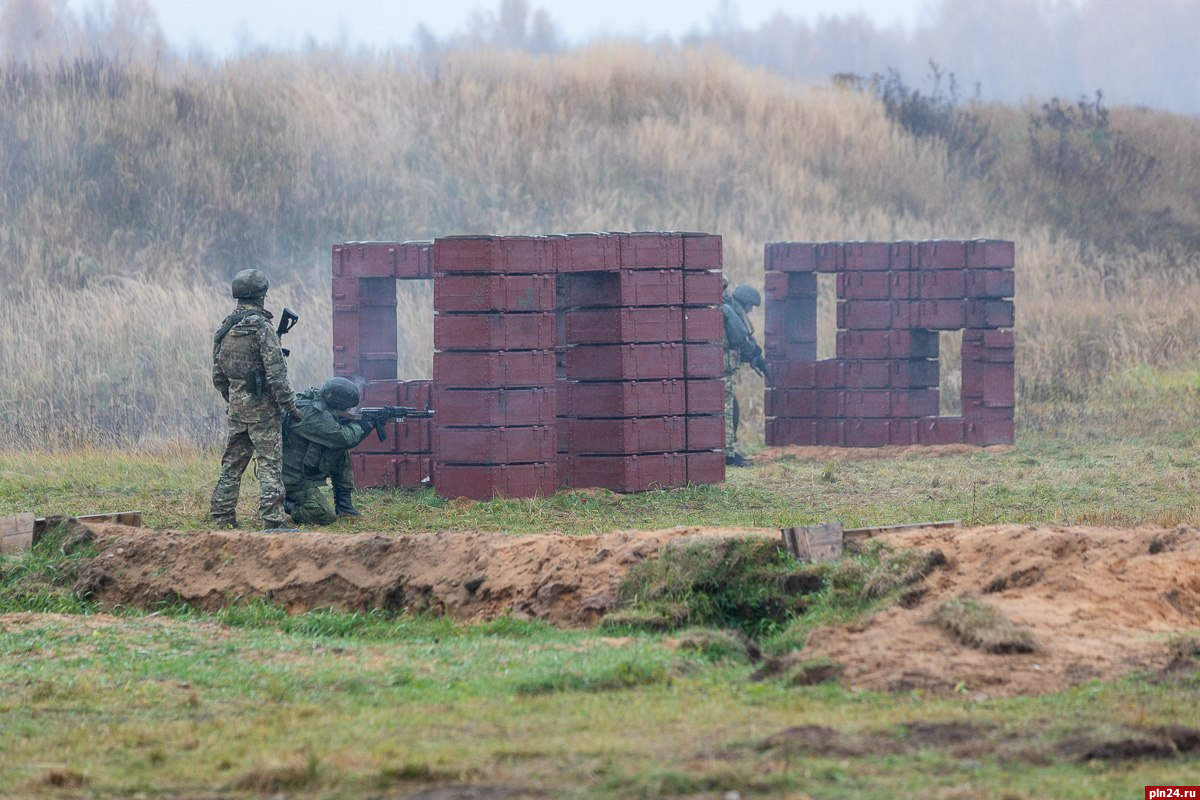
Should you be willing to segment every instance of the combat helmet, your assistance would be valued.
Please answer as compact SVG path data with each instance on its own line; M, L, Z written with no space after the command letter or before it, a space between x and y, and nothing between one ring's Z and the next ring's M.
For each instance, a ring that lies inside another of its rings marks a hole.
M335 377L324 383L320 391L321 400L331 409L342 411L352 408L358 405L360 398L359 389L353 381L343 377Z
M758 290L754 287L748 284L743 283L734 288L731 296L747 309L761 305L761 296Z
M233 297L237 299L251 299L264 297L267 292L269 284L267 277L259 269L246 269L237 273L233 278L231 284L231 292Z

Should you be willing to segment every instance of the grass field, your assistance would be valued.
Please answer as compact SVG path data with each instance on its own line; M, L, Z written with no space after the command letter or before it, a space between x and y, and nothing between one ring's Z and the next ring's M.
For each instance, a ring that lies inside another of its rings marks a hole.
M744 651L716 635L655 634L609 628L580 631L509 619L467 626L436 618L322 611L292 617L261 602L236 605L214 615L177 607L101 614L63 584L34 598L20 590L24 575L69 576L73 557L46 548L0 564L0 776L4 797L199 797L402 798L430 788L474 787L437 797L719 798L732 791L745 798L1125 798L1141 796L1144 785L1194 785L1200 753L1178 726L1194 725L1197 668L1088 683L1058 694L1013 699L851 691L829 683L800 687L784 676L757 680ZM1096 403L1083 408L1031 407L1015 448L950 455L903 454L890 458L813 460L786 455L731 472L725 485L640 494L566 493L545 499L460 503L426 493L363 492L364 521L334 525L333 530L481 530L582 533L691 524L773 527L841 519L849 527L957 518L969 525L1004 522L1122 525L1200 525L1194 490L1197 475L1193 374L1143 372L1111 381ZM203 529L216 455L186 450L149 453L6 454L0 462L0 513L68 514L135 509L155 528ZM809 611L816 621L869 613L873 605L828 594Z

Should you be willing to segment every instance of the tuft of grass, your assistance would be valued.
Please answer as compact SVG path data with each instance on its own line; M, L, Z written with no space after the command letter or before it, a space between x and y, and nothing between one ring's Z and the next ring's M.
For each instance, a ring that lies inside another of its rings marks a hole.
M996 654L1029 653L1038 649L1031 628L1017 625L1006 618L998 609L974 596L965 596L948 600L939 605L933 614L932 621L966 646Z

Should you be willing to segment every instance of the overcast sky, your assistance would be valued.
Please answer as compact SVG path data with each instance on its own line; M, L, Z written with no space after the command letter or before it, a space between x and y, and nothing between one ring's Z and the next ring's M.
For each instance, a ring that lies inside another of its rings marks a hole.
M195 45L217 54L230 54L246 43L288 49L313 38L319 43L341 42L381 47L391 44L410 45L417 26L423 24L439 38L463 29L473 10L495 14L500 0L220 0L149 0L171 45L186 52ZM720 0L529 0L530 9L544 8L566 38L573 43L604 35L683 35L694 29L706 30L716 14ZM844 16L860 11L882 26L901 25L912 27L925 18L935 0L731 0L740 24L755 28L779 11L793 18L814 22L822 16ZM90 0L73 0L72 4L86 7Z

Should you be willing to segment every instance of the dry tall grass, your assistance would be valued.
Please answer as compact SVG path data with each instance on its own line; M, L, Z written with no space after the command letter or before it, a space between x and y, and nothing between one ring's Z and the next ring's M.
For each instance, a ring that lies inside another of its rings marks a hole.
M768 241L994 237L1017 241L1018 401L1084 396L1094 382L1126 363L1175 364L1191 358L1200 339L1200 255L1169 244L1135 253L1099 253L1043 220L1023 188L1022 131L1018 109L989 108L1002 156L987 175L956 167L938 140L913 138L888 120L877 100L858 91L806 86L747 68L716 52L606 44L552 57L490 52L457 54L432 63L389 57L361 61L326 52L254 56L170 75L104 62L81 62L54 70L0 69L0 393L0 446L215 440L221 408L208 382L210 333L230 307L226 280L239 268L258 265L272 276L271 308L290 304L304 319L290 338L294 384L320 383L330 371L329 245L350 240L431 238L453 234L678 229L721 233L730 280L762 283L762 245ZM1113 114L1160 161L1162 187L1141 203L1174 203L1175 215L1195 216L1197 125L1169 115ZM431 341L428 289L402 291L401 327L406 378L429 373ZM748 424L762 411L753 379L744 390Z

